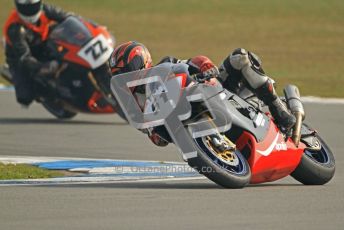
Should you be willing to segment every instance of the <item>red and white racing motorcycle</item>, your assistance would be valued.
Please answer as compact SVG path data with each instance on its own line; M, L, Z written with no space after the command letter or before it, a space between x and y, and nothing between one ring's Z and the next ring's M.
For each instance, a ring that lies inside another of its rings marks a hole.
M188 80L187 67L182 64L165 63L152 68L114 76L111 81L112 90L131 125L140 130L153 129L166 139L174 143L179 149L183 157L189 165L219 185L229 188L241 188L250 183L254 184L274 181L290 175L303 184L312 185L319 185L327 183L333 177L335 170L335 161L331 150L315 130L303 123L304 113L298 90L295 86L289 85L284 89L287 106L297 119L297 123L290 135L283 133L276 124L270 114L264 112L255 104L226 90L219 84L214 86L205 83L204 79L200 81L187 85Z

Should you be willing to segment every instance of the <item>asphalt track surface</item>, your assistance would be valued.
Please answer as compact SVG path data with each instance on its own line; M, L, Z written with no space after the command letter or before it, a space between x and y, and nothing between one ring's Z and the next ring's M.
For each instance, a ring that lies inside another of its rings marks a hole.
M326 186L303 186L289 177L273 183L252 186L239 190L226 190L206 180L141 182L74 185L0 187L0 229L4 230L29 229L150 229L305 229L344 229L344 156L343 125L344 106L306 104L307 122L316 128L332 148L336 159L336 175ZM143 134L126 125L115 115L108 116L80 115L68 122L59 122L45 111L36 103L27 110L20 108L15 102L13 93L0 92L0 155L9 155L80 157L147 160L160 160L181 161L174 146L166 148L158 148L149 143Z

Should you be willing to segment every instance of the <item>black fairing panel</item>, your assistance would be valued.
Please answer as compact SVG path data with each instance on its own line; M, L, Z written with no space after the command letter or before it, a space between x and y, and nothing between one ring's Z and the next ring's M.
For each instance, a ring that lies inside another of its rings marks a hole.
M95 91L94 87L88 77L89 70L80 67L80 66L69 64L68 68L62 72L60 76L58 86L59 84L58 90L60 95L62 99L66 100L68 103L84 112L88 112L88 101L94 92Z
M244 100L238 96L226 90L225 91L229 98L228 100L230 105L229 105L231 112L232 122L233 128L228 131L228 135L239 136L240 130L244 130L249 132L255 136L257 142L261 142L265 137L270 127L270 118L265 114Z

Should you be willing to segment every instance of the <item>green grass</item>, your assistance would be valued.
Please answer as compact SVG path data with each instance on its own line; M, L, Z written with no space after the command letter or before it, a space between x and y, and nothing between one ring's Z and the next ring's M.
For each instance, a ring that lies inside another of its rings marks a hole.
M0 78L0 84L8 85L9 83L6 81L1 77Z
M48 178L57 177L65 175L61 172L53 171L43 169L33 166L22 164L12 165L14 164L4 164L0 163L0 180L19 179L29 179Z
M221 62L232 50L238 47L243 47L253 51L262 58L266 72L277 81L280 91L286 83L293 83L299 86L302 94L332 97L344 97L343 87L344 83L344 41L344 0L258 0L210 0L206 1L196 0L161 0L157 1L147 0L138 1L134 0L105 0L101 1L87 0L49 0L45 1L55 4L106 25L115 34L118 44L128 40L136 40L145 44L151 51L152 55L156 62L164 55L174 55L181 58L186 58L199 54L207 55L217 63ZM0 19L2 25L7 13L12 6L12 1L5 0L7 4L2 4ZM0 62L4 58L0 56Z

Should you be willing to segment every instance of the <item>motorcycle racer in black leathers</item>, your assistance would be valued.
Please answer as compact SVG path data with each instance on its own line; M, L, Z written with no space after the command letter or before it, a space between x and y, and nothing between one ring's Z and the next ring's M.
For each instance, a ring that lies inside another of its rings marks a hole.
M53 75L57 71L59 64L55 61L44 61L44 54L45 42L49 33L49 28L52 24L61 22L71 14L63 11L59 8L45 4L40 0L14 0L15 8L10 14L5 24L3 31L5 39L5 51L6 61L9 66L10 73L12 74L15 88L17 101L24 106L28 106L36 97L35 86L33 78Z
M182 60L169 56L162 59L159 63L169 62L174 63L184 63L188 65L188 70L190 75L201 73L206 78L213 77L220 81L225 88L232 92L237 93L243 88L247 88L252 92L269 107L271 114L279 126L286 130L288 130L293 127L296 121L295 117L291 114L278 96L275 90L272 79L267 76L263 70L258 56L251 52L248 52L244 49L240 48L233 51L222 63L218 69L209 58L202 56L196 56L187 60ZM110 65L113 74L128 72L150 67L152 62L151 58L147 67L146 57L150 55L148 49L143 45L132 41L130 46L124 44L119 46L114 52L110 60ZM169 142L157 134L154 130L148 134L153 143L159 146L166 146ZM135 55L130 55L136 47L141 47L142 52L136 52Z

